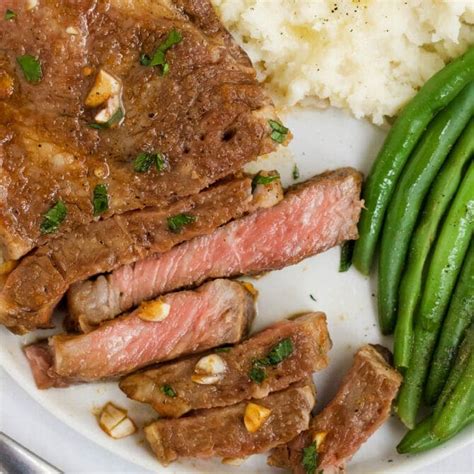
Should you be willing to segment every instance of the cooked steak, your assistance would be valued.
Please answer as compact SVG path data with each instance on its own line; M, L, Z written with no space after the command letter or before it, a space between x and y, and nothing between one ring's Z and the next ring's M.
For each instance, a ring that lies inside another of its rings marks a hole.
M262 399L252 401L265 413L266 419L260 418L261 423L253 433L246 428L245 416L248 411L249 402L243 402L231 406L198 411L188 416L176 419L160 419L145 428L145 435L159 461L165 465L181 457L208 458L215 456L225 458L243 458L250 455L260 453L286 442L308 427L311 410L315 404L314 385L310 382L297 386L293 386L283 391L273 393Z
M241 216L253 208L251 178L239 178L222 184L174 203L165 208L156 209L148 208L114 216L109 219L88 224L47 243L24 258L8 277L0 295L0 321L15 332L23 332L48 325L52 311L71 283L159 252L164 252L179 243L197 236L206 234L233 218ZM278 199L279 192L266 194L267 200ZM96 320L92 315L85 324L92 325ZM258 195L258 202L262 203L262 198ZM189 221L181 221L184 216Z
M102 217L148 206L160 205L171 198L194 194L214 182L240 169L243 164L275 148L269 119L276 119L273 107L262 86L257 83L255 72L247 56L235 43L219 21L208 0L142 0L131 2L119 0L41 0L33 9L27 0L10 0L7 6L16 13L15 21L0 21L0 190L0 260L17 259L54 233L45 233L44 214L60 200L68 210L58 233L94 220L95 208L92 198L97 185L105 185L109 200L108 209L102 209ZM278 136L278 142L286 142L290 135Z
M352 367L345 377L334 399L311 421L309 430L303 433L286 445L276 448L269 459L269 464L290 469L296 474L304 474L308 472L303 465L303 458L317 468L314 472L343 469L345 462L351 458L360 447L380 426L389 416L392 404L402 380L400 374L388 364L381 351L388 351L378 346L365 345L356 353Z
M273 208L259 211L222 227L209 235L198 238L177 247L163 255L150 258L121 268L106 276L80 283L72 287L68 294L69 306L72 315L108 319L127 310L142 301L181 287L193 285L210 278L247 274L256 274L266 271L281 268L323 251L346 240L357 238L357 224L362 204L360 199L361 175L353 169L346 168L325 173L295 187L287 192L284 200Z
M284 389L293 383L310 376L313 372L325 368L328 363L327 353L331 345L326 323L326 319L323 313L312 313L293 320L282 321L262 331L246 341L228 350L219 350L207 356L197 356L174 362L128 376L120 382L120 387L131 399L150 404L161 416L178 417L191 410L226 406L253 398L260 399L272 392ZM200 368L205 360L217 362L221 370L217 377L200 379L199 374ZM161 388L166 386L172 387L175 397L168 397ZM286 352L282 352L288 345L290 349Z
M181 355L199 352L219 345L239 342L247 332L255 315L254 300L249 291L241 284L227 280L216 280L206 284L194 291L184 291L167 295L154 302L147 302L130 314L105 323L95 330L83 335L58 335L51 337L46 351L44 344L34 344L26 347L25 352L28 359L36 382L39 388L48 388L54 386L64 386L70 383L89 381L118 376L156 362L173 359Z

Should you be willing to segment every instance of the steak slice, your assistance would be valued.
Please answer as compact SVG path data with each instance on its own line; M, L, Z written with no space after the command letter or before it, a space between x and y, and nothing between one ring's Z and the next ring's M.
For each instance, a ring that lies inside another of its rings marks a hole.
M92 197L95 186L103 183L108 189L109 209L101 217L149 206L157 206L176 198L195 194L212 183L241 169L242 165L261 154L272 151L277 144L270 137L272 130L268 120L276 118L271 100L256 79L256 75L248 57L236 44L218 19L209 0L143 0L132 2L117 0L42 0L32 9L26 0L9 0L8 7L16 13L16 21L0 21L0 190L0 260L17 259L54 234L41 235L40 229L44 214L60 199L67 207L67 215L59 230L63 232L94 220ZM86 99L103 73L118 82L116 100L124 114L124 119L110 127L92 128L97 113L105 108L103 104L95 108L86 105ZM174 30L183 38L166 52L167 73L160 67L144 66L143 54L152 55ZM134 171L134 161L141 152L162 154L166 164L160 172L154 166L142 173ZM37 83L27 82L18 61L22 55L34 56L40 63L43 75Z
M357 224L362 204L360 198L361 174L350 168L345 168L325 173L294 187L287 192L283 201L271 209L262 210L221 227L211 234L193 240L177 247L163 255L145 259L132 265L124 266L108 275L74 285L68 293L69 308L72 316L81 315L85 318L99 318L108 319L127 310L145 299L149 299L178 288L197 284L210 278L226 277L244 274L255 274L281 268L328 249L346 240L357 238Z
M88 224L68 234L50 241L23 259L8 277L0 295L0 321L13 331L19 333L49 325L52 311L72 283L159 252L165 252L175 245L192 238L212 232L215 228L253 209L251 178L243 177L224 183L160 209L145 209L114 216L109 219ZM181 215L192 217L192 221L178 229L170 227L169 219ZM86 323L91 326L98 318L90 317ZM271 193L267 196L277 199L278 193Z
M313 372L325 368L328 363L327 353L331 345L326 323L326 319L324 313L312 313L293 320L282 321L264 330L226 352L220 351L213 353L213 357L223 364L225 371L222 377L208 384L196 383L194 378L196 367L202 356L190 357L184 360L161 365L157 368L128 376L120 382L120 387L129 398L152 405L160 416L178 417L192 410L219 407L230 405L253 398L260 399L272 392L281 390L300 380L311 376ZM255 379L251 369L255 369L254 360L263 360L283 341L290 341L292 352L288 357L276 364L257 367L264 380ZM167 396L161 387L171 386L175 394L174 398Z
M242 284L227 280L216 280L206 284L194 291L185 291L166 295L156 302L146 303L130 314L115 319L84 335L57 335L50 338L48 346L43 343L30 345L25 348L25 353L29 361L38 388L45 388L63 386L77 382L85 382L122 375L156 362L173 359L181 355L199 352L222 344L237 343L246 335L255 315L254 299ZM158 321L148 321L141 318L161 312L165 319Z
M243 402L228 407L200 410L182 418L174 419L160 419L144 429L146 438L159 461L165 465L179 458L208 458L212 457L233 458L243 458L250 455L264 452L291 439L308 427L311 411L315 402L314 383L308 382L294 386L282 391L273 393L262 399L253 402L271 411L270 415L256 432L251 433L246 429L243 420L248 402Z
M391 354L386 349L380 346L365 345L355 355L353 365L345 377L334 399L311 421L309 430L303 433L286 445L275 449L269 459L270 465L291 469L296 474L303 474L307 472L302 465L303 455L317 459L317 472L321 471L343 469L345 462L351 458L365 441L386 421L390 414L392 402L396 396L402 380L401 375L387 363L383 353Z

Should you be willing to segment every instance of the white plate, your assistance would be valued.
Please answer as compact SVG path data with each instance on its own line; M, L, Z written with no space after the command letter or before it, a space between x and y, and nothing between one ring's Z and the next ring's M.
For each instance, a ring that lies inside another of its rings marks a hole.
M391 338L381 338L376 319L375 306L375 284L352 269L346 273L338 273L339 249L333 249L323 254L306 260L297 265L267 275L253 282L259 291L258 314L253 330L258 330L286 316L303 311L321 310L327 313L333 345L330 355L331 362L329 368L315 376L318 392L319 408L332 397L357 348L367 342L384 344L391 348ZM204 472L226 473L283 472L267 467L264 456L253 456L239 467L222 465L219 461L175 463L166 469L160 466L146 447L141 434L118 441L110 439L98 427L92 412L110 400L130 409L130 415L140 423L154 419L153 410L126 399L113 382L77 386L66 389L37 390L21 350L22 345L34 339L37 335L18 337L12 335L2 328L0 353L3 366L16 381L37 401L62 421L103 447L145 468L155 471L175 473ZM289 151L284 150L261 162L258 166L270 169L276 167L281 173L286 184L292 183L291 172L297 162L303 181L324 170L351 165L366 173L385 135L383 131L365 122L356 120L341 111L329 109L324 111L304 110L294 112L284 120L295 135ZM349 467L351 473L388 472L409 472L448 454L472 441L472 432L466 432L432 452L415 456L399 456L394 449L405 431L396 418L392 417L362 448L351 461Z

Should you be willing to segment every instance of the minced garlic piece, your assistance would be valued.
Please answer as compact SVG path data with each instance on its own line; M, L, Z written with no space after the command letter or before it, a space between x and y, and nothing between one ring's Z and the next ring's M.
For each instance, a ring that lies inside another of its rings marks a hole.
M105 405L100 414L98 419L99 425L104 432L116 440L130 435L136 432L137 429L134 423L127 415L127 411L120 408L110 402Z
M204 357L199 360L195 367L194 373L191 378L193 382L206 385L215 383L222 379L227 367L225 361L219 355L215 354L211 354Z
M244 415L244 423L246 428L248 432L253 433L259 430L271 414L271 410L267 408L257 404L251 402L247 404Z
M147 321L154 322L158 322L162 321L168 317L170 312L171 307L170 304L166 303L161 299L145 302L142 303L138 311L138 315L140 319Z

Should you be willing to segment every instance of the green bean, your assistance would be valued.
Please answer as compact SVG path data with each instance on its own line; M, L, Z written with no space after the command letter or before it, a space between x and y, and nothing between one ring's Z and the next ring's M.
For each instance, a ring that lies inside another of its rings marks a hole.
M474 319L474 240L468 250L448 311L440 333L440 337L435 350L425 390L425 399L428 404L434 404L442 391L447 378L455 356L458 351L458 347L464 333Z
M434 435L431 430L432 427L433 417L431 416L421 422L412 430L406 433L400 442L397 447L397 452L401 454L410 453L412 454L421 452L435 448L451 438L446 438L442 439ZM474 411L471 411L465 420L461 424L456 432L453 436L459 432L474 421Z
M397 401L397 411L400 418L408 428L413 428L420 403L424 384L440 327L454 286L460 269L472 237L474 225L474 163L471 163L448 213L436 242L429 266L414 332L414 350Z
M407 164L403 172L388 208L382 234L379 263L378 281L378 306L380 323L383 334L390 334L393 330L395 325L399 284L406 258L411 236L417 220L423 200L438 172L456 141L474 113L474 82L471 82L433 121L429 126Z
M351 266L352 262L352 258L354 242L353 240L349 240L344 242L341 246L341 252L340 259L339 272L344 272L348 271Z
M410 248L407 260L407 266L403 273L400 285L398 311L394 341L394 364L400 370L406 369L409 363L413 339L413 319L420 296L423 277L423 270L427 262L430 249L435 238L442 218L446 211L460 183L466 163L474 153L474 119L471 119L451 153L446 163L436 178L426 201L421 219L417 226L410 243Z
M471 323L464 336L452 368L434 409L434 417L438 418L441 411L446 404L449 398L458 384L468 364L474 345L474 323Z
M393 125L383 146L374 164L363 189L363 198L365 202L365 208L362 212L359 227L360 236L355 246L353 262L357 269L365 275L369 274L378 238L384 217L385 211L404 165L426 127L436 114L454 99L454 98L470 81L474 80L474 47L471 47L464 55L453 61L427 81L417 94L404 108Z
M458 383L446 401L444 406L437 415L433 422L432 431L434 435L442 439L448 438L454 435L465 420L469 415L474 405L474 349L471 347L470 357L467 365Z

